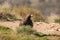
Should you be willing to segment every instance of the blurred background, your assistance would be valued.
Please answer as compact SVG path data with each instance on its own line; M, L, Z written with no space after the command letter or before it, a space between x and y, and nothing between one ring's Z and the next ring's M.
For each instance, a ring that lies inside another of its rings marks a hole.
M60 16L60 0L0 0L0 12L7 12L7 11L10 12L10 13L15 14L16 13L17 14L16 16L17 16L17 18L20 18L20 16L19 17L17 13L20 13L20 11L19 10L25 10L25 13L27 9L27 14L28 14L28 10L30 10L31 13L33 13L33 12L31 12L32 9L35 9L33 10L35 13L39 13L40 12L40 14L42 14L44 17L43 18L44 20L48 20L48 22L54 22L54 20L52 20L58 18L59 19ZM24 15L24 14L21 14L21 15ZM16 10L18 10L17 12ZM39 16L41 16L38 14ZM29 8L31 8L29 9ZM37 12L37 11L39 11ZM21 8L21 9L20 8ZM25 8L25 9L24 9ZM31 10L30 9L31 9ZM24 12L24 11L23 12ZM35 18L36 18L36 17ZM33 18L32 18L33 19ZM35 20L36 21L36 20ZM39 21L39 20L38 20Z

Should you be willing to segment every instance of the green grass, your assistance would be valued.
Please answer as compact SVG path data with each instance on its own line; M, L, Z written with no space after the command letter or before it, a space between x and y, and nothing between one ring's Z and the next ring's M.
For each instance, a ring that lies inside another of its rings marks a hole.
M0 30L6 30L4 31L10 30L12 30L7 27L1 26L0 25Z
M38 32L33 31L31 27L29 26L23 26L17 29L17 31L16 32L18 33L15 33L15 32L8 28L3 26L0 26L0 40L47 40L47 36L42 37L36 36L33 34ZM38 34L40 34L39 32Z
M34 30L29 26L22 26L18 28L16 32L6 27L2 26L0 26L0 40L50 40L47 38L52 36L55 37L56 35L56 37L60 37L60 35L53 34L51 35L52 34L47 35L40 32L41 33L34 31L36 30ZM59 39L60 39L60 38L59 38Z
M55 18L55 23L59 23L60 25L60 18L56 19Z
M17 30L17 33L22 33L31 34L33 31L31 27L32 26L27 25L29 26L25 26L25 25L21 27L20 26Z

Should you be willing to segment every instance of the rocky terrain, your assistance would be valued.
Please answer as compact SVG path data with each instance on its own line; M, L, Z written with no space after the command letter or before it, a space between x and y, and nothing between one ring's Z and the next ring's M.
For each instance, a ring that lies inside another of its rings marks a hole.
M34 22L33 29L37 31L38 32L40 32L48 35L49 34L55 34L60 35L60 25L56 23L51 23L47 24L49 23L39 22ZM0 20L0 26L4 26L10 28L10 29L15 30L19 27L20 21L7 22L1 22Z
M41 32L48 35L49 34L55 34L60 35L60 25L56 23L51 23L47 24L49 23L39 22L35 22L34 25L33 30L34 28L37 32Z

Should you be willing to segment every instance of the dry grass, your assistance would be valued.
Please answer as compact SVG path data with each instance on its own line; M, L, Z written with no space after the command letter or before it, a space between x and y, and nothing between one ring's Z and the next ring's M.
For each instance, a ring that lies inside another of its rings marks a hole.
M52 13L47 19L47 22L50 23L54 23L55 21L55 19L59 19L59 16L55 14Z
M32 20L35 21L40 21L40 20L44 21L45 19L44 15L42 14L43 13L35 9L27 7L28 6L17 7L15 6L11 7L11 6L7 4L2 4L4 5L0 5L0 13L9 14L15 15L17 19L22 19L23 21L28 14L32 14L33 15Z

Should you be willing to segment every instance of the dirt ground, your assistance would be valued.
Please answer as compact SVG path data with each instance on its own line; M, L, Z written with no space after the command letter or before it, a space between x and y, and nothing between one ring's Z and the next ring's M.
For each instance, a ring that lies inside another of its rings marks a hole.
M39 22L35 22L34 25L33 29L37 31L37 32L41 32L45 34L56 34L60 35L60 25L57 23L51 23L47 24L49 23Z
M55 23L51 23L47 24L49 23L39 22L34 22L33 25L34 23L33 29L37 31L38 32L40 32L48 35L49 34L53 34L60 35L60 24ZM12 30L16 30L17 27L18 29L20 22L20 21L7 22L0 21L0 26L4 26L12 29ZM60 40L60 37L52 36L47 37L51 40Z
M56 23L51 23L47 24L49 23L39 22L34 22L33 25L34 23L33 28L33 29L37 31L37 32L41 32L45 34L56 34L60 35L60 25ZM15 21L11 22L7 21L7 22L0 21L0 26L4 26L10 28L14 30L18 27L19 27L20 21Z
M48 38L48 40L60 40L60 36L57 35L60 35L60 25L56 23L51 23L47 24L49 23L39 22L35 22L34 25L33 29L37 31L38 32L39 32L49 35L53 35L51 36L47 36ZM53 36L56 35L58 36Z
M12 21L14 22L10 21L12 22L6 21L7 22L0 21L0 26L4 26L9 28L13 30L16 30L17 27L19 27L20 21Z

